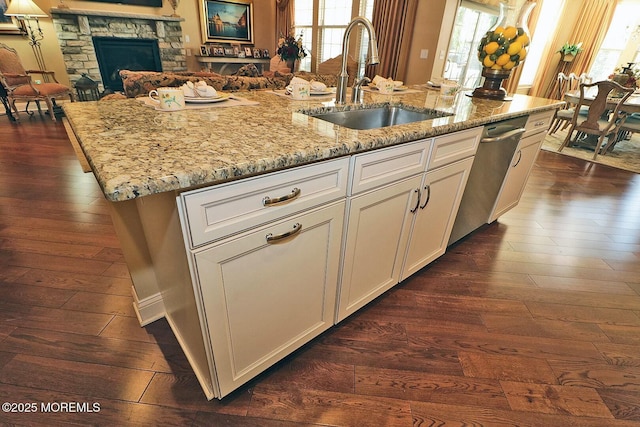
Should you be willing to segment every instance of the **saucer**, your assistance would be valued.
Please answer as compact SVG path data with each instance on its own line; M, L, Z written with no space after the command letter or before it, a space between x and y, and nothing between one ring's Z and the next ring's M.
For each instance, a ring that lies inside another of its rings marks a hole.
M214 97L185 97L185 102L188 103L211 103L224 101L230 98L229 97L228 95L221 95L219 94Z

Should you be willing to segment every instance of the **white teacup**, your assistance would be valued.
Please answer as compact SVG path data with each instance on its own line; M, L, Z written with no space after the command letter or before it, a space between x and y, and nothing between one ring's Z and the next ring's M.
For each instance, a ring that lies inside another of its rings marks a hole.
M461 87L457 81L451 80L442 80L440 87L440 95L443 97L455 97L458 92L459 92Z
M293 99L298 100L304 100L310 97L311 86L309 82L303 81L296 81L291 83L291 95Z
M161 87L157 89L149 92L149 97L156 106L156 110L169 111L177 111L185 108L185 103L184 94L182 88L166 87Z
M396 85L392 79L386 79L379 81L376 85L376 86L381 94L392 94L395 90Z

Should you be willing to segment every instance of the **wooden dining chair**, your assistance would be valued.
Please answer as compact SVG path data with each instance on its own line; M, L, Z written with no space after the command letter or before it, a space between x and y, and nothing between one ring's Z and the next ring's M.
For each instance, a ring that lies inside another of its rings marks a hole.
M596 159L598 154L604 154L607 147L602 147L604 137L608 138L607 146L611 145L617 136L625 114L620 108L633 92L635 88L626 88L613 81L606 80L588 84L580 84L580 99L574 109L568 134L558 150L560 152L567 146L580 142L589 144L595 140L594 153L593 159ZM588 100L586 92L593 87L597 87L597 92L592 101ZM610 94L614 89L623 95L618 98L610 98ZM580 116L580 108L588 106L588 112L586 116ZM575 131L576 135L575 139L571 139Z
M562 128L566 128L570 123L573 116L573 111L570 104L566 104L563 108L556 111L555 115L549 128L549 134L553 134ZM569 90L572 81L569 76L561 72L557 75L557 86L556 99L561 100L564 98L564 94Z
M621 124L617 133L615 140L609 142L605 147L604 152L608 152L612 151L617 143L623 140L627 139L631 139L632 135L636 133L640 134L640 113L634 113L626 116L624 120Z

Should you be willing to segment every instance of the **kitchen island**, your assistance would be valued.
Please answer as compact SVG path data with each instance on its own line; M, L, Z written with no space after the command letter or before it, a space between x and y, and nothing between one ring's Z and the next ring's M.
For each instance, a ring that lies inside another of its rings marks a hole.
M304 114L334 109L333 103L326 100L292 101L268 91L238 93L258 106L193 108L171 113L160 112L135 99L65 104L71 139L76 140L111 206L112 217L133 282L134 306L142 325L166 316L208 398L221 398L359 308L444 252L483 125L520 116L544 117L536 126L546 126L559 101L515 95L510 103L473 98L461 94L454 102L441 99L436 92L424 88L391 95L366 92L365 106L399 104L409 108L434 109L451 115L420 122L369 130L348 129Z

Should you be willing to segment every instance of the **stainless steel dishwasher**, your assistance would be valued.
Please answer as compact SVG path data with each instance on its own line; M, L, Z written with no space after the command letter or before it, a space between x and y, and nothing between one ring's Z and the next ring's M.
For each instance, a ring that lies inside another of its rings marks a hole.
M449 241L449 245L457 241L484 224L488 223L493 208L521 137L524 132L528 116L524 116L495 123L485 126L455 221Z

